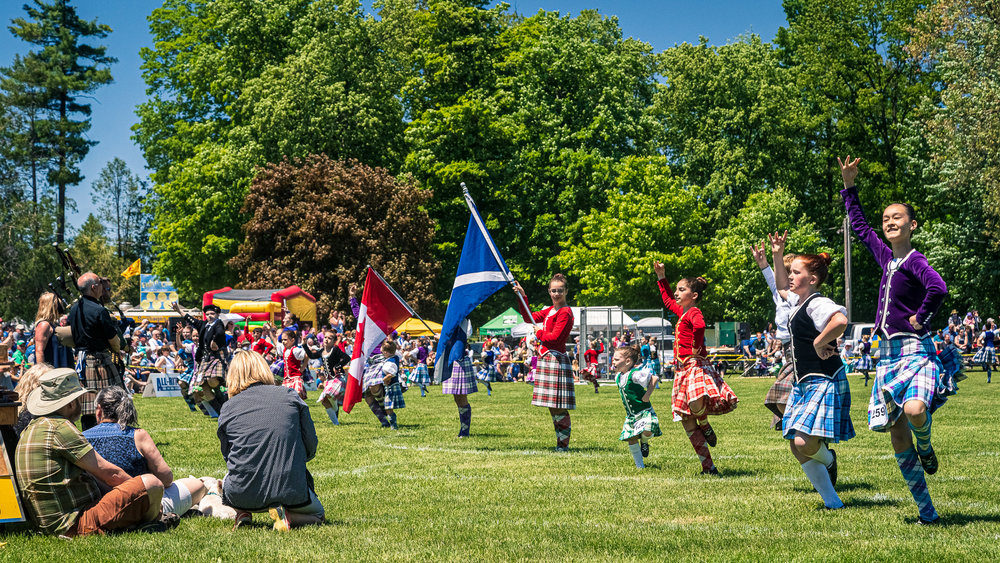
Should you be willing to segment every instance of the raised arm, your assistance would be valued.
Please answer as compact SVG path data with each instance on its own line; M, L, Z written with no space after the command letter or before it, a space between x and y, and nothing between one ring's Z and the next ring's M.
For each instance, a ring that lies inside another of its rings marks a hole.
M654 261L654 270L658 279L658 286L661 296L662 301L667 309L676 315L678 318L683 315L683 310L673 297L673 292L665 276L665 268L662 262Z
M784 252L788 235L787 230L780 236L776 231L773 235L769 234L769 240L771 245L772 257L774 264L774 269L776 289L779 297L783 300L788 301L788 273L784 264Z
M525 292L519 282L515 281L513 283L513 290L524 298L518 300L518 307L524 321L533 324L540 322L545 319L541 311L533 312L529 308L525 308L528 304L528 300Z
M851 229L859 239L873 255L882 269L892 260L892 250L878 235L871 227L865 217L855 185L855 181L858 174L857 165L861 158L851 159L849 155L845 160L837 159L841 169L844 189L840 192L844 201Z

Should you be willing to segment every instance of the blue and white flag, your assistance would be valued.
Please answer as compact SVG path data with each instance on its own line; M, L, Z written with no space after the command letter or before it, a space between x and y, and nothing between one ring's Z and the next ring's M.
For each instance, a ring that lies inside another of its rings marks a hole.
M453 288L444 319L439 343L436 349L435 372L440 375L441 383L451 377L453 363L463 357L471 327L467 320L468 315L485 300L512 281L510 271L497 250L469 194L465 190L465 195L471 214Z

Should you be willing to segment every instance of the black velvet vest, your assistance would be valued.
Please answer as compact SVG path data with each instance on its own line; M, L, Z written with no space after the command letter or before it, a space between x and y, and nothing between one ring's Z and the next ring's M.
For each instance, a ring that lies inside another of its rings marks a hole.
M843 366L839 356L835 355L825 360L819 358L813 343L821 331L817 331L812 320L807 313L807 306L812 299L820 297L820 293L814 293L800 304L793 313L789 321L789 329L791 336L792 359L797 382L808 376L816 375L832 379Z

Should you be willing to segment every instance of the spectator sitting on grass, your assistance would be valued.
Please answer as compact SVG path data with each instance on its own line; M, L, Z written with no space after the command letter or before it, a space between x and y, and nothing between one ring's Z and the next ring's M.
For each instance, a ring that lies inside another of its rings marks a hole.
M263 357L253 351L236 353L227 371L226 384L230 398L221 409L217 431L227 468L222 487L222 503L238 510L235 527L251 518L249 513L267 511L274 520L274 529L284 531L292 527L323 523L325 512L314 490L313 480L305 464L316 456L318 440L308 407L293 389L274 385L274 378Z
M206 492L205 484L198 478L186 478L175 481L172 471L165 461L148 432L138 427L137 414L134 404L127 391L120 387L109 387L100 391L97 396L95 406L98 424L82 433L102 457L121 468L132 477L152 472L162 483L164 488L161 504L162 511L183 515L201 500Z
M73 424L82 414L81 397L89 391L81 386L78 374L72 368L58 368L50 371L40 378L38 386L27 398L27 409L38 418L30 422L21 435L16 452L16 475L28 513L34 525L43 533L54 535L79 536L130 528L147 523L143 528L147 530L164 530L177 524L177 515L170 513L161 515L160 502L163 492L163 483L151 473L132 477L97 453ZM113 488L102 496L98 480Z
M33 366L22 375L16 389L18 396L19 407L17 420L13 428L16 435L19 436L28 425L35 417L27 408L27 401L31 392L38 387L39 379L44 375L53 369L51 365L40 363Z

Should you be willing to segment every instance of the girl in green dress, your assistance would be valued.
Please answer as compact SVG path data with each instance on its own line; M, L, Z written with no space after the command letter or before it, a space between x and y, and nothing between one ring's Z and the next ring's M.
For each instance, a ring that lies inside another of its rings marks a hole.
M649 452L648 441L650 437L661 435L658 418L649 400L659 380L645 365L639 363L640 351L638 347L628 346L620 346L615 350L612 361L612 368L615 373L615 380L626 412L626 416L620 436L620 441L628 441L630 450L637 468L645 468L643 458L647 457Z

